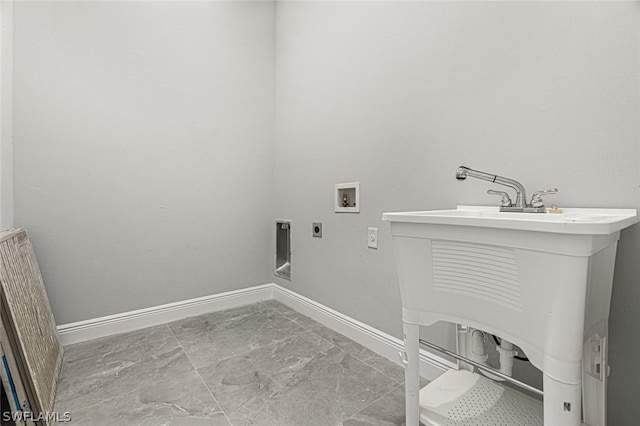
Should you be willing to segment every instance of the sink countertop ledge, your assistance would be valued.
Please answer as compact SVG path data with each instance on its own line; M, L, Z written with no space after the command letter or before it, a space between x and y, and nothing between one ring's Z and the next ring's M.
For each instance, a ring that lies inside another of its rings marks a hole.
M562 208L562 213L534 213L500 212L498 207L490 206L472 206L460 205L456 209L406 212L393 212L383 213L382 221L423 224L436 224L496 228L570 234L580 234L603 235L612 234L638 222L636 209L574 208Z

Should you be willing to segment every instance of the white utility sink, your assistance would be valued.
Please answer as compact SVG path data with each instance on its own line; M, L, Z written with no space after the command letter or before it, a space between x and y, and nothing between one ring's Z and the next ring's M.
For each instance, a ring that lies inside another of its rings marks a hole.
M382 219L390 223L402 300L407 365L406 376L407 424L417 424L417 379L419 327L442 321L466 325L504 338L522 348L534 366L544 373L544 426L579 426L582 419L589 426L606 424L606 406L608 320L617 243L621 230L637 222L637 211L632 209L563 208L561 213L535 213L501 212L497 207L460 206L456 209L445 210L384 213ZM432 425L429 415L421 412L422 420Z

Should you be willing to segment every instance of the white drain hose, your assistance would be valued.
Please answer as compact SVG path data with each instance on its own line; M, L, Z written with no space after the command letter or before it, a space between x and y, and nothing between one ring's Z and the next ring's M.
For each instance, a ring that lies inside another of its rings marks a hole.
M517 351L514 350L514 344L504 339L501 339L501 344L495 347L499 353L500 357L500 370L504 375L512 376L514 358L517 354Z
M469 358L477 363L488 366L487 362L488 356L486 353L484 345L484 338L485 334L481 330L473 329L470 332L470 337L471 341ZM500 356L500 372L511 377L513 369L514 358L517 354L512 343L502 338L501 343L502 344L495 346ZM493 380L499 381L503 381L505 380L486 371L478 370L485 376Z
M469 358L474 361L478 363L483 365L488 366L487 362L488 356L485 351L484 342L484 332L473 328L470 332L470 337L471 341ZM488 372L480 369L476 369L481 373L487 377L493 380L498 381L503 381L505 380Z

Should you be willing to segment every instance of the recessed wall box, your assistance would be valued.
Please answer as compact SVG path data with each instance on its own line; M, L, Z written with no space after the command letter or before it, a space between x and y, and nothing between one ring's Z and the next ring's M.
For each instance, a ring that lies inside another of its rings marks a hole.
M335 212L355 213L359 213L360 204L359 195L359 182L350 183L335 184L335 198L334 200Z
M285 279L291 280L291 240L290 236L291 230L291 222L286 220L276 220L276 248L275 271L275 275Z

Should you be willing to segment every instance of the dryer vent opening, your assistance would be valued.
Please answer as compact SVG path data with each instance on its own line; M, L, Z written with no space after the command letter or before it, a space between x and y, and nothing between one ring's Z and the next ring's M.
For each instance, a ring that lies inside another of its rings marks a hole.
M276 220L276 249L275 270L275 274L280 277L290 280L291 278L291 249L290 244L291 222L283 220Z

